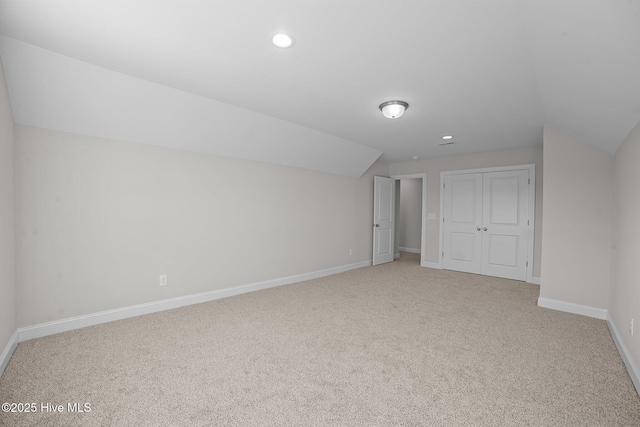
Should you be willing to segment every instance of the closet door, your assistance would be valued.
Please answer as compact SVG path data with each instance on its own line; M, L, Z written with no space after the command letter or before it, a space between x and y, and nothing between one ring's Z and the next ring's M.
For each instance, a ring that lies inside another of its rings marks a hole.
M444 186L443 227L444 233L443 246L443 268L472 273L481 273L482 265L481 261L482 241L482 173L453 175L444 177Z
M528 240L528 234L529 170L517 170L513 171L483 173L482 195L483 202L482 215L482 261L481 274L518 280L526 280Z

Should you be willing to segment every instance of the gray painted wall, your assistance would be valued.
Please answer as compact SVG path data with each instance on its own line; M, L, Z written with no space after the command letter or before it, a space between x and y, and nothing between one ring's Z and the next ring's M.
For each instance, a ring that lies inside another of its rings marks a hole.
M14 123L2 66L0 61L0 354L4 350L15 329L15 229L14 222L15 218L14 191Z
M17 323L19 327L122 307L315 271L371 259L372 239L373 174L388 175L388 166L375 163L360 179L289 167L163 148L16 125L17 247ZM158 287L159 274L168 274L169 286Z
M398 234L399 240L399 247L414 249L421 249L422 215L422 179L409 178L400 180L400 198L399 221L399 230Z
M638 186L640 182L640 121L616 151L614 163L614 194L612 248L612 266L611 287L609 295L609 313L617 329L621 333L623 342L630 352L636 366L640 368L640 274L638 268L640 257L640 190ZM629 335L629 321L634 318L634 336Z
M613 189L613 156L604 151L556 129L544 127L544 168L545 184L543 221L544 225L542 260L543 270L540 293L541 297L607 310L610 274L610 256Z

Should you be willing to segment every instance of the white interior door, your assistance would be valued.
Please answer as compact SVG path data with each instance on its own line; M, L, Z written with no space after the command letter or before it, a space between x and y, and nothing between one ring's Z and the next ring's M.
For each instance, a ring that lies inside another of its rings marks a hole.
M443 190L445 193L444 197L443 224L444 231L443 268L472 273L480 273L482 266L481 260L482 256L482 173L451 175L445 177Z
M389 262L393 261L394 257L395 199L395 180L390 178L374 176L374 213L373 217L374 221L373 228L373 265Z
M483 234L482 239L483 253L481 274L520 280L526 280L526 273L528 229L528 190L529 170L524 170L487 173L483 173Z

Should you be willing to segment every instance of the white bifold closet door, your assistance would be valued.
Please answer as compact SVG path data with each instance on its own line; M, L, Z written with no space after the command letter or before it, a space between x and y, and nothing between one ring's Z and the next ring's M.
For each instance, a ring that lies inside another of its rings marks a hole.
M443 220L444 233L443 268L447 269L526 281L529 216L529 170L515 170L511 171L449 175L444 177Z

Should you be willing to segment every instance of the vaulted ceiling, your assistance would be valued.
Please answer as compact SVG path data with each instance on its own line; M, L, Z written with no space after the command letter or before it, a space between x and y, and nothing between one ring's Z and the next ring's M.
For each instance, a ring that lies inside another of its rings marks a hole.
M640 0L413 0L177 1L49 1L0 1L0 49L15 119L18 123L78 133L271 162L357 176L378 158L390 162L542 144L542 125L552 125L612 153L640 118ZM410 104L405 116L395 120L385 119L378 109L380 103L397 98ZM295 36L294 47L280 50L271 44L270 37L281 30ZM439 146L442 135L454 135L454 145Z

